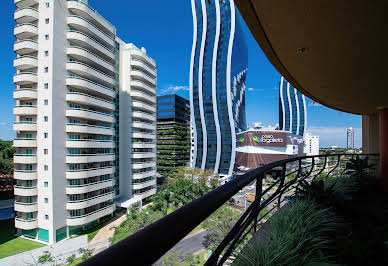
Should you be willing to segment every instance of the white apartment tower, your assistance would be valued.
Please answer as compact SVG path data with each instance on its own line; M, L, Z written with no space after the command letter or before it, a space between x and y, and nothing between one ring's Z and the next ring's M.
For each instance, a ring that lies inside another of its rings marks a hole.
M309 156L314 156L319 155L319 136L313 135L310 133L306 133L304 137L305 143L304 152Z
M155 177L156 155L156 64L146 53L145 48L139 49L132 44L126 44L116 37L116 28L90 7L86 0L14 0L17 9L14 14L16 25L14 31L16 39L14 50L16 54L14 65L16 72L13 78L16 88L14 92L16 121L14 126L17 136L14 142L16 149L14 160L15 169L14 176L17 182L15 189L15 226L20 234L45 243L53 244L94 224L101 218L112 214L118 205L142 200L155 192L156 181Z

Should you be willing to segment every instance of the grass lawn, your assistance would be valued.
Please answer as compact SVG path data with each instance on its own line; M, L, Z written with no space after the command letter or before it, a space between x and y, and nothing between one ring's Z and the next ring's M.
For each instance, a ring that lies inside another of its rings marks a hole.
M82 258L77 258L74 262L70 264L66 264L66 266L74 266L80 264L82 262Z
M19 237L15 237L14 219L9 219L7 220L0 221L0 229L1 227L0 236L0 259L13 255L44 246L44 245L36 242L24 239Z

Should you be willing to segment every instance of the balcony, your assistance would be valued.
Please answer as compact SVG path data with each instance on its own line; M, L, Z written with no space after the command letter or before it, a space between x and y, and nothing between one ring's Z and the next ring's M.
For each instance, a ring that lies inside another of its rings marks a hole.
M32 22L37 21L39 17L38 10L34 8L28 7L24 7L16 10L14 14L14 19L17 24L31 23Z
M133 119L142 119L154 122L155 120L156 122L156 116L152 114L149 113L136 110L134 110L133 109L132 114Z
M114 135L114 128L110 127L99 126L86 124L74 124L68 123L66 126L66 132L71 133L83 133L87 134L106 135Z
M110 48L102 45L101 43L87 35L81 32L70 30L69 30L67 34L67 38L72 46L75 46L84 48L88 50L102 58L112 63L116 62L115 61L115 57L113 53Z
M97 176L104 175L112 174L115 172L115 168L112 166L109 167L93 168L78 170L72 170L74 171L68 170L66 173L66 178L69 179L79 179Z
M107 193L93 197L87 199L72 201L68 201L66 205L66 209L69 210L73 210L82 209L93 206L97 204L111 200L113 200L114 196L114 191Z
M132 59L131 64L132 67L133 65L136 69L140 69L142 71L146 72L148 76L153 79L156 79L156 70L150 67L148 63L147 65L144 61L136 59Z
M132 148L156 148L156 143L145 143L139 142L135 142L133 143L132 144Z
M132 175L133 179L145 179L143 178L151 177L156 175L156 171L152 170L153 171L149 171L142 173L135 173Z
M33 203L16 202L15 200L14 209L15 211L20 212L28 213L33 212L37 212L38 210L38 206L37 202Z
M155 132L156 128L156 125L151 123L141 122L139 122L135 121L137 122L132 122L132 127L134 128L150 130L154 130Z
M89 6L85 3L81 1L77 0L68 0L67 2L67 6L70 11L78 16L84 17L88 20L93 22L93 24L108 35L112 36L112 38L113 38L116 32L115 27L110 23L96 11Z
M14 189L14 195L21 196L37 196L38 194L38 190L36 186L32 187L15 186Z
M69 117L79 118L98 121L109 123L114 123L114 119L113 115L106 113L99 112L91 110L79 108L73 108L75 109L70 109L66 110L66 116Z
M156 178L145 182L139 183L132 183L132 189L141 189L152 186L156 186Z
M151 189L145 192L137 193L133 193L134 197L134 198L139 199L144 199L155 194L156 192L156 188L152 188L154 189Z
M19 55L26 55L39 52L38 51L38 42L33 40L22 40L14 43L14 52Z
M38 67L38 61L37 57L31 56L21 56L14 59L13 65L16 69L21 70L21 71Z
M86 49L81 47L72 46L67 48L67 52L68 56L74 59L83 63L85 63L105 73L105 74L114 75L115 73L115 68L113 64L112 66L112 63L105 60Z
M77 31L85 33L90 36L94 39L99 41L103 45L110 48L112 51L116 48L115 47L114 37L111 37L107 35L102 31L96 27L89 21L82 17L76 16L70 16L67 18L67 22L69 26Z
M22 72L24 73L15 74L13 78L13 82L17 85L29 85L31 86L37 84L38 80L37 74L36 73L28 72Z
M19 229L25 230L29 230L34 229L38 227L38 223L37 219L25 219L17 217L15 217L15 227Z
M115 146L114 142L111 140L103 140L85 139L70 139L66 141L66 147L69 148L114 148Z
M96 220L105 216L113 213L115 209L115 205L113 203L113 205L105 207L91 213L79 216L73 217L67 217L67 225L70 226L77 226L86 224Z
M13 94L13 98L16 100L36 100L38 96L37 90L36 89L26 88L19 88L21 89L14 90Z
M106 180L100 182L85 184L81 185L73 186L68 185L66 188L66 194L81 194L90 192L102 189L104 188L113 187L114 183L113 184L113 180Z
M147 111L153 114L157 113L156 112L156 106L150 105L146 103L139 101L134 100L133 102L132 100L132 106L134 110L144 111L148 112Z
M86 94L77 92L68 92L66 95L66 101L80 104L88 106L103 108L108 110L113 111L115 107L112 101L107 101L103 99L95 97L91 95Z
M156 87L152 86L151 86L148 84L139 80L131 80L131 87L137 90L144 91L149 94L154 95L156 94Z
M37 147L37 143L36 138L17 138L13 140L13 146L16 147L26 147L24 148L35 147L35 148Z
M115 97L115 91L112 89L84 78L73 76L68 76L66 79L66 85L72 87L82 90L82 91L96 93L113 98Z
M33 39L33 38L38 36L38 28L35 24L31 24L27 23L26 24L22 24L18 25L14 28L14 33L15 37L19 40L29 39Z
M18 180L37 180L37 171L35 170L19 170L15 169L14 172L14 178Z
M91 163L96 162L113 161L115 160L115 156L112 152L112 154L93 154L73 155L69 155L69 153L66 157L66 163L74 163L72 164L81 163Z
M131 134L132 138L137 138L152 139L156 139L156 133L150 133L138 132L134 132L132 133Z
M19 122L15 122L13 126L13 130L16 131L37 131L37 127L36 122L25 121L21 121Z
M138 90L133 90L130 92L130 96L136 100L149 102L155 104L156 102L156 96L150 95L142 91Z
M39 4L39 0L14 0L14 4L15 4L17 8L29 7L34 6L38 4Z
M151 68L155 68L156 66L155 62L142 51L140 50L135 50L135 49L131 51L132 58L135 59L142 60L150 65Z
M36 164L37 162L37 158L36 154L14 154L13 160L14 158L14 163L25 164Z
M145 73L138 70L133 70L130 72L132 77L136 79L132 79L134 80L139 80L139 79L146 82L150 83L151 85L148 86L156 86L156 79L151 77Z
M93 81L102 85L102 86L106 86L112 88L115 86L115 79L96 69L95 69L88 65L80 62L70 61L66 63L66 69L70 72L74 73L82 77Z
M132 169L142 169L152 167L156 167L156 162L132 162Z
M15 106L13 109L13 114L16 115L34 116L38 115L37 114L37 107L32 105L21 105L19 106Z
M133 159L150 158L156 158L156 152L133 152L132 154L131 152L131 156Z

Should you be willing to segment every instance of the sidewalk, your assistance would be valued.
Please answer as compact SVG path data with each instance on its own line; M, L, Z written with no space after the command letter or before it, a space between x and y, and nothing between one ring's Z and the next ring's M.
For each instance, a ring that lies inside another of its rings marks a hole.
M119 226L122 222L126 220L126 213L124 213L120 216L116 217L110 221L109 222L109 223L100 229L96 235L90 242L90 244L93 244L99 242L104 239L107 239L113 236L114 232L114 229L112 228Z

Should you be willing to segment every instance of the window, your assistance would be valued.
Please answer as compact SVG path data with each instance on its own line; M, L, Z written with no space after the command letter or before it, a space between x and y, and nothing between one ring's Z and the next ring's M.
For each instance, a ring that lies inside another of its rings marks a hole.
M48 203L48 198L44 198L44 203Z
M48 138L48 133L44 133L44 138Z
M44 182L44 187L48 187L48 182Z
M45 89L48 89L48 83L45 83L44 86Z
M48 100L46 98L44 101L44 105L48 105Z
M45 20L45 24L49 24L49 18L46 18Z
M49 40L49 35L47 33L45 36L45 40Z
M48 67L45 67L44 70L45 73L48 73Z
M45 219L48 220L49 218L49 216L47 215L45 215Z
M47 9L50 5L49 2L46 2L45 4Z
M47 171L48 171L48 165L44 165L44 170Z
M48 149L44 149L44 154L47 155L48 153Z
M48 54L48 51L44 51L44 54L47 58Z
M44 116L44 122L48 122L48 116Z
M25 138L28 139L32 139L32 133L26 133Z

